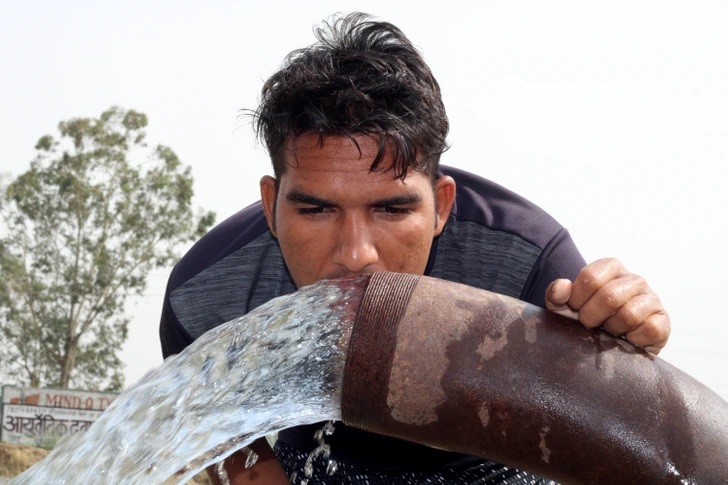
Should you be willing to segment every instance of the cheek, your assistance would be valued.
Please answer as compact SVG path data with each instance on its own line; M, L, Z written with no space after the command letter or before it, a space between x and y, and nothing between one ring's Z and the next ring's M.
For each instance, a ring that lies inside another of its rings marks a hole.
M396 233L393 238L389 239L387 246L381 248L384 258L388 263L388 269L399 272L421 274L424 272L429 256L434 234L431 225L424 226L410 231Z
M287 267L298 287L303 286L317 281L319 269L322 261L326 259L330 250L328 243L332 239L308 224L296 225L283 225L279 223L278 230L278 240Z
M306 228L284 227L279 225L278 234L279 243L286 259L302 260L304 255L317 247L312 241L315 239Z

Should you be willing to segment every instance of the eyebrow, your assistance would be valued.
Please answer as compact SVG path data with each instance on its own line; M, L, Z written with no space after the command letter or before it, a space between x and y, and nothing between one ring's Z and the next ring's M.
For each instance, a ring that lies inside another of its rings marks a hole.
M322 207L334 207L336 204L328 200L296 190L287 193L285 197L290 202L315 206ZM421 201L420 195L414 193L410 193L386 198L375 201L370 205L380 207L416 204Z
M380 207L390 206L407 205L419 203L421 201L421 197L417 194L413 193L409 193L379 200L374 202L372 205Z
M295 190L287 193L285 197L289 202L325 207L331 207L335 205L333 202L308 194Z

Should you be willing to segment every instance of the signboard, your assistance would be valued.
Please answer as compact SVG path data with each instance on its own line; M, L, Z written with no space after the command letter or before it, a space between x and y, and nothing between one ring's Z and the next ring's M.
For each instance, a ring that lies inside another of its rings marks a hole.
M3 414L0 440L4 442L21 444L39 447L52 448L63 435L85 430L100 416L103 411L79 409L55 408L41 406L13 405L4 404L3 409Z
M63 389L56 389L22 388L14 386L3 386L2 394L3 396L3 404L24 404L28 405L52 407L75 409L83 409L104 410L118 394L113 393L109 393Z
M97 419L118 394L62 389L54 389L22 388L14 386L2 386L2 420L0 424L0 441L47 448L52 448L63 435L85 430Z

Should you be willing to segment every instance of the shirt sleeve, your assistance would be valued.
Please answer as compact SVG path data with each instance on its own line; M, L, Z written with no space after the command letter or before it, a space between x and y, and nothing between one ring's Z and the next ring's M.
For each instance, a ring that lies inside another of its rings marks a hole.
M178 320L170 303L169 296L169 284L164 299L162 313L160 321L159 334L163 358L165 359L171 355L179 353L192 343L194 339L184 329Z
M586 264L584 259L567 230L562 228L554 237L543 250L533 267L520 298L525 301L541 307L545 307L545 292L550 283L557 279L565 278L573 281L580 271Z

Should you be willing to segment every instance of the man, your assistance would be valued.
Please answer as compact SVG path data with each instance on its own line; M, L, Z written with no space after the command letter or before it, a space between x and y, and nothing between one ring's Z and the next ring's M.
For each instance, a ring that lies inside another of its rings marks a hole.
M438 164L445 149L448 123L437 82L419 53L395 25L374 21L361 13L339 18L316 31L318 43L290 54L281 69L264 84L260 108L255 113L257 133L269 149L275 176L261 179L261 201L233 215L200 240L174 268L167 288L160 330L164 356L177 353L208 329L246 313L270 299L323 279L381 270L424 274L502 293L572 316L588 327L601 327L655 353L665 345L670 331L669 319L660 301L642 278L628 272L618 260L605 259L586 265L566 230L542 210L519 196L485 179ZM338 425L328 440L339 471L329 476L322 460L314 461L313 483L540 483L540 478L482 459L438 450ZM280 431L274 453L263 439L252 445L260 456L259 463L246 471L243 458L228 458L226 467L231 483L288 483L290 477L305 479L304 462L315 445L314 434L320 424Z

